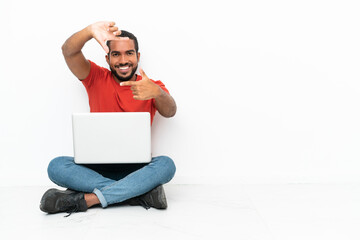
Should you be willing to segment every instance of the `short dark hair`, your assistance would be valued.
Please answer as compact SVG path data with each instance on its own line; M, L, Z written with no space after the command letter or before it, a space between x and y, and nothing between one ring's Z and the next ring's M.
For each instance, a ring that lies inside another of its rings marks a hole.
M138 53L139 47L138 48L138 43L137 39L135 35L127 31L123 30L121 30L121 34L120 35L116 35L116 37L127 37L132 40L134 41L135 49L136 53ZM109 48L109 55L110 53L110 41L106 41L108 42L106 43Z

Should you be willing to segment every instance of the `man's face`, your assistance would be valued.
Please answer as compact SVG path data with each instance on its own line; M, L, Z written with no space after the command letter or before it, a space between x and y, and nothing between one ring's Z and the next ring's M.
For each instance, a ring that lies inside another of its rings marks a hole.
M110 50L109 57L107 54L106 59L114 76L120 81L136 80L135 79L134 75L137 69L140 56L140 53L136 53L134 41L126 37L122 37L117 40L110 40Z

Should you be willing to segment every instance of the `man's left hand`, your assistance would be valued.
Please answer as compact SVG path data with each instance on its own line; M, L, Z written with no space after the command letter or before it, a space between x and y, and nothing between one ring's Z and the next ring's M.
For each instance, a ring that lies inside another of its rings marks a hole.
M137 100L148 100L154 98L155 98L160 95L161 95L161 91L160 87L150 80L142 69L140 69L140 73L142 77L142 80L138 81L131 81L123 82L119 85L124 86L130 86L133 94L133 98Z

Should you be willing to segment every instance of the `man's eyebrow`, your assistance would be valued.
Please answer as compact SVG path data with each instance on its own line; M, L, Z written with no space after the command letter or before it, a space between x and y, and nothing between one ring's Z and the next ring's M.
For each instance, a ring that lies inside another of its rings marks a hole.
M137 52L135 50L131 49L132 50L127 50L126 53L135 52ZM120 53L120 51L114 51L116 50L113 51L112 49L111 53L121 54Z

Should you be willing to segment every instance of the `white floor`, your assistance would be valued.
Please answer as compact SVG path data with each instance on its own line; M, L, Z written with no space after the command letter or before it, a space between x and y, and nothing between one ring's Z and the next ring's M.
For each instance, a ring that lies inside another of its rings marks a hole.
M223 185L179 185L169 184L165 187L169 208L163 211L154 209L146 210L140 207L124 206L116 206L105 209L99 208L93 208L83 213L75 213L66 218L64 213L48 215L39 210L39 200L48 187L1 187L0 214L0 239L18 239L26 237L30 239L73 239L77 238L86 239L183 239L222 239L261 240L274 239L278 240L317 239L337 239L356 240L360 239L360 184L326 185Z

